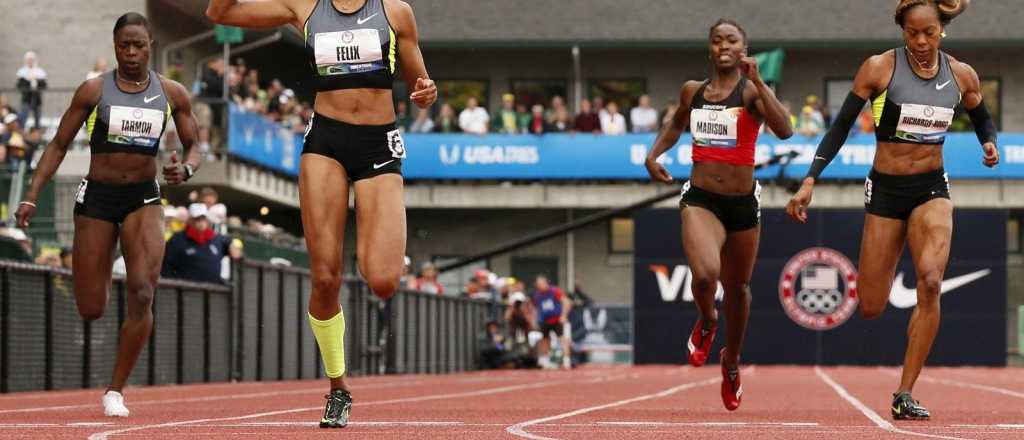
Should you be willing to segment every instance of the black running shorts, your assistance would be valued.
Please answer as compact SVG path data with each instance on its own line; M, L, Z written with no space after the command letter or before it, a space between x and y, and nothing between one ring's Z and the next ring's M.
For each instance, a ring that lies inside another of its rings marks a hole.
M382 125L354 125L328 118L320 114L315 114L311 121L304 138L303 154L315 154L332 158L344 167L350 181L356 181L389 173L401 175L401 164L406 155L405 145L401 135L394 123Z
M688 206L700 207L711 211L723 225L727 232L733 232L744 231L758 226L760 221L760 197L761 187L755 180L753 189L750 194L738 196L730 196L714 193L692 185L688 182L684 184L681 195L680 206L684 209Z
M950 190L948 176L942 167L926 173L911 175L891 175L879 173L873 168L865 182L865 208L868 213L883 217L907 221L915 208L933 199L940 198L950 199Z
M113 184L91 181L83 179L76 193L74 215L80 215L118 224L123 223L128 215L145 206L152 205L161 205L161 196L159 184L155 181L124 184Z

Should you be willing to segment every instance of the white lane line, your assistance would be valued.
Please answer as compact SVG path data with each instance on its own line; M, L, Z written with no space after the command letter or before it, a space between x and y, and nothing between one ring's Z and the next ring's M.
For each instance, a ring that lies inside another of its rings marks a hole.
M828 385L841 397L861 412L866 417L876 424L880 428L886 431L901 434L916 436L954 440L966 440L963 438L928 434L904 430L896 427L884 419L852 395L841 385L836 382L825 372L819 366L815 366L814 370L817 376Z
M115 424L111 422L74 422L66 425L69 427L86 427L107 426Z
M1018 398L1024 398L1024 393L997 387L947 379L940 379L924 376L920 376L920 380L931 383L935 383L979 390L995 393Z
M670 426L691 427L710 426L714 427L721 426L747 426L759 428L764 427L819 427L821 424L814 422L668 422L646 421L597 421L596 425L621 426Z
M326 391L324 385L316 388L311 388L265 392L210 396L185 398L135 401L127 398L125 402L127 406L132 407L146 405L185 403L193 403L250 398L269 397L284 395L292 395L309 394ZM24 408L0 410L0 414L38 412L46 412L75 409L100 408L101 404L84 404L57 406ZM354 390L374 388L389 388L423 384L426 381L412 381L410 382L388 383L380 383L365 385L354 385L350 388Z
M515 436L526 438L533 440L555 440L550 438L531 434L525 431L527 427L567 418L599 410L611 408L651 399L665 397L684 390L718 383L721 379L718 377L713 377L705 380L687 383L666 389L660 392L638 396L601 405L584 408L548 417L526 421L506 427L506 432Z
M961 424L949 425L952 427L960 427L983 428L993 428L1016 429L1024 429L1024 424Z
M193 424L250 419L269 416L321 410L323 405L320 406L274 411L229 417L200 419L164 423L148 425L142 425L95 433L89 436L89 440L106 440L111 436L130 432L163 428ZM566 383L568 381L549 381L529 384L514 385L467 392L431 395L357 403L359 407L399 403L404 403L478 396L503 393L528 389L537 388ZM613 380L613 378L599 378L577 383L595 383Z

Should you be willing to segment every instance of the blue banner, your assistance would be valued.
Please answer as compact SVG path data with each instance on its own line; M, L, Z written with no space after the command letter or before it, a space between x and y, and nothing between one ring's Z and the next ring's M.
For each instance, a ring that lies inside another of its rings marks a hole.
M643 162L655 138L655 134L633 134L618 136L581 134L513 135L405 134L404 138L408 153L402 168L405 179L630 179L641 180L649 178ZM229 151L236 156L291 175L297 175L303 136L283 128L260 115L232 106L230 113ZM947 136L944 148L946 170L953 179L1024 178L1024 133L1005 133L1000 135L1001 164L992 170L982 165L982 151L974 133L957 133ZM874 135L852 135L822 177L826 179L861 179L869 173L876 149ZM772 155L796 150L799 154L785 169L786 177L799 178L805 174L821 138L796 135L784 142L769 135L761 135L755 154L755 162L767 161ZM689 134L685 136L660 159L676 179L686 179L692 166ZM757 171L758 179L778 176L778 165Z
M231 105L230 110L228 151L235 156L293 176L298 175L302 141L302 135L287 129L260 114L253 112L248 112L236 105Z

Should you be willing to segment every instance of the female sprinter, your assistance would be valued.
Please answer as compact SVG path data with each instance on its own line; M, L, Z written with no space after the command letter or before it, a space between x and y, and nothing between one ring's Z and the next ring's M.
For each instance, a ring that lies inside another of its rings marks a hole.
M437 89L427 75L418 43L416 23L410 5L400 0L274 0L241 3L236 0L211 0L206 15L216 23L257 28L290 24L305 36L305 52L311 65L316 87L315 114L306 133L299 175L301 211L307 246L310 253L313 288L308 315L331 384L321 428L346 427L353 400L344 382L345 363L343 343L345 323L339 301L342 268L341 251L348 210L349 186L354 187L357 229L357 257L359 269L377 295L388 299L397 290L403 265L406 239L406 228L401 161L407 153L396 125L392 91L396 68L400 66L406 83L414 90L409 97L419 108L428 108L437 98Z
M86 122L91 152L90 167L77 192L74 212L73 283L78 310L84 320L97 320L103 315L108 300L115 247L119 237L127 268L127 313L122 327L112 380L102 399L106 416L129 416L121 391L152 329L153 317L151 308L164 254L163 219L160 188L156 180L157 166L156 157L167 119L173 116L178 135L186 153L185 165L178 164L176 153L172 153L170 164L163 167L164 178L168 184L177 184L189 179L200 166L199 151L195 148L196 126L188 92L182 85L148 69L152 41L149 23L145 17L136 13L126 13L117 20L113 32L117 68L80 84L61 120L55 137L46 148L32 179L31 188L19 205L16 216L19 227L26 227L35 210L37 197L59 167L76 133Z
M848 132L864 105L870 100L875 121L877 149L872 169L865 183L865 220L860 251L858 286L861 314L868 319L877 318L886 308L898 260L908 242L917 275L917 306L911 317L901 382L894 395L891 412L894 419L929 419L930 412L911 397L911 392L936 335L940 318L940 288L948 258L952 229L952 208L948 180L943 168L942 145L956 106L962 102L974 124L984 151L984 165L992 167L999 162L995 126L983 104L978 76L970 65L957 61L939 49L945 26L968 6L968 0L900 0L896 9L895 21L903 30L904 46L871 57L862 65L855 78L853 87L832 127L821 141L810 169L800 188L787 205L787 213L798 222L805 222L815 181L846 140Z
M759 244L759 204L760 186L753 178L755 144L762 122L766 122L773 132L783 139L790 137L793 131L788 113L760 76L756 60L747 56L746 32L733 20L719 20L710 28L709 47L712 70L711 79L703 81L688 81L683 86L678 107L670 124L663 128L646 160L646 168L654 181L672 182L672 176L656 159L674 146L687 123L693 135L693 167L690 179L683 187L681 200L682 234L683 247L691 270L693 292L700 316L687 342L690 365L701 366L706 362L717 329L718 313L715 307L715 296L719 280L724 285L725 295L723 304L727 322L726 346L720 354L723 378L721 393L725 408L735 411L740 405L742 392L738 363L748 319L751 296L749 284Z

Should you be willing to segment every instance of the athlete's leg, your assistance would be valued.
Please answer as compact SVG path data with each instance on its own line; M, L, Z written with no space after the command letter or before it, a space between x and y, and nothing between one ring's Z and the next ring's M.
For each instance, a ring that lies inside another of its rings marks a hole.
M914 209L908 222L908 242L917 275L917 305L912 315L908 330L908 342L900 386L897 392L911 391L929 353L938 329L940 320L940 288L949 256L952 230L952 202L948 199L936 198Z
M339 299L342 280L342 249L348 212L349 186L346 171L335 159L315 154L302 154L299 181L301 214L307 247L309 252L312 292L308 309L311 326L319 346L332 389L347 389L344 380L344 319Z
M712 212L704 208L690 205L682 209L682 235L683 247L690 270L690 275L692 290L701 320L706 323L717 323L718 316L715 306L715 296L719 279L721 263L721 251L726 239L726 232L724 226Z
M888 301L897 264L903 250L907 232L906 221L884 217L866 213L861 245L858 268L857 290L860 301L859 305L862 316L867 319L878 318L884 311Z
M98 319L104 314L110 290L113 259L118 233L118 226L113 223L77 214L74 218L75 230L72 253L74 263L72 267L74 292L79 313L83 320L90 321Z
M406 246L406 215L403 197L403 181L401 175L391 173L360 180L354 183L357 221L357 258L360 271L375 294L384 298L390 298L398 289Z
M121 336L112 379L109 390L120 392L149 337L153 326L152 305L164 255L165 243L163 234L164 222L164 215L161 207L152 205L143 207L128 215L123 222L121 232L121 246L125 261L127 273L125 282L127 291L125 320L121 330Z
M760 224L759 226L747 230L729 233L722 250L720 279L724 287L723 309L725 314L727 328L725 352L723 354L722 365L730 370L735 370L744 339L748 321L751 299L750 283L758 251L760 231Z

